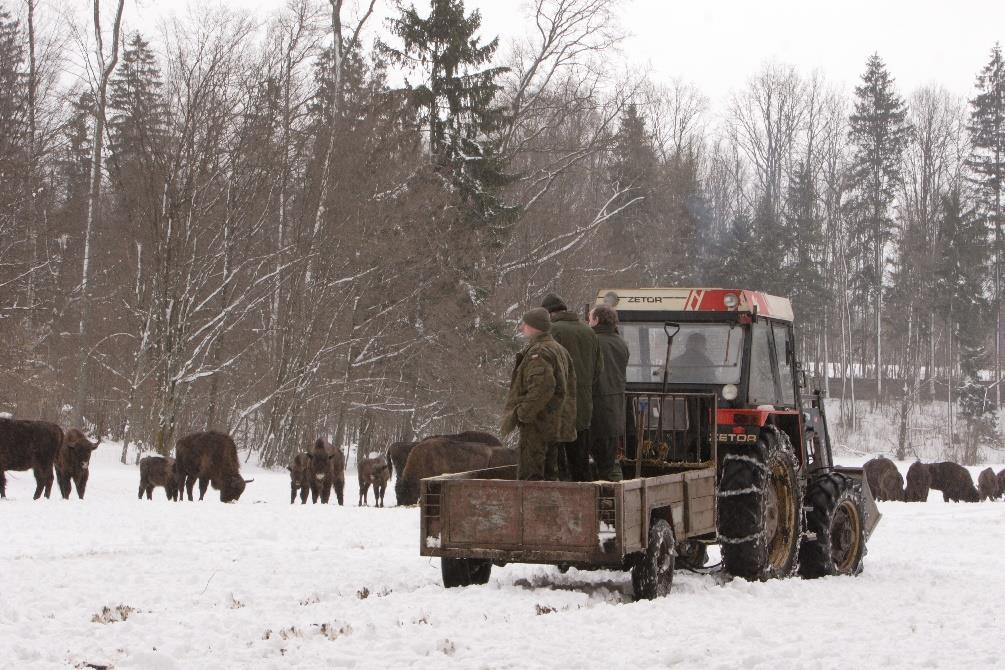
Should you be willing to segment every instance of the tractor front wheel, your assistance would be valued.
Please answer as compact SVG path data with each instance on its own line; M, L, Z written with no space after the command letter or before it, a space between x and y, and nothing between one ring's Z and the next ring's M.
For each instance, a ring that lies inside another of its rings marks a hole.
M809 579L831 575L854 575L860 573L865 552L864 519L864 506L861 484L853 479L837 473L832 473L817 478L809 487L806 497L806 505L811 508L807 513L807 530L814 535L814 539L804 541L800 553L800 575Z
M796 463L787 434L776 430L764 430L753 448L732 449L722 457L722 469L718 494L719 515L718 528L724 567L729 574L751 580L759 580L789 576L795 570L802 530L801 493Z

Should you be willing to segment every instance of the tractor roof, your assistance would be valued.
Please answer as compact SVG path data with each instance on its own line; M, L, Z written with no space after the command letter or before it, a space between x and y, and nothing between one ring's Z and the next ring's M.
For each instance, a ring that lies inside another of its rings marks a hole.
M746 312L777 319L793 322L793 312L789 299L773 296L762 292L739 289L707 288L637 288L633 289L600 289L595 304L603 304L608 296L612 296L609 303L617 300L613 306L619 311L685 312L690 311L715 312ZM735 300L735 307L728 307L726 302ZM726 298L730 294L734 298Z

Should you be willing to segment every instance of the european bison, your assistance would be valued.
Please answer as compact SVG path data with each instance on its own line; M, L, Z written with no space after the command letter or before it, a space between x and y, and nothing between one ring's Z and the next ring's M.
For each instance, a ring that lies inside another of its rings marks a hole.
M909 467L906 478L905 499L906 502L927 502L929 492L931 485L931 477L927 465L917 461Z
M941 462L927 465L927 468L931 477L931 488L942 492L944 501L965 502L978 502L979 496L971 475L967 469L953 462Z
M312 499L315 504L320 496L321 503L328 504L332 489L335 491L338 504L342 505L344 500L345 464L345 459L341 448L332 445L322 438L318 438L311 454L311 483Z
M308 493L313 487L312 476L313 475L311 454L305 452L301 452L295 456L287 468L290 472L291 486L291 504L294 504L298 491L302 504L306 504Z
M403 472L397 481L395 488L398 504L405 505L416 504L419 496L419 481L424 478L446 474L502 466L515 465L517 461L516 451L502 446L492 446L482 443L470 443L454 442L445 438L428 438L418 444L412 451Z
M168 500L177 500L179 496L179 487L177 482L174 458L157 456L146 456L139 461L140 474L140 480L138 496L141 500L145 494L148 500L152 500L152 494L154 487L164 487Z
M997 475L999 490L1004 497L1005 495L1005 468L1003 468Z
M876 500L881 501L888 500L903 501L905 497L904 490L904 480L896 466L891 460L881 457L872 459L863 465L869 486Z
M89 475L89 461L91 454L101 442L91 443L79 429L71 429L66 432L54 463L55 467L55 474L62 497L68 499L71 492L71 481L75 488L81 500L84 496Z
M179 440L176 445L176 466L179 490L179 501L183 499L182 486L187 492L189 502L193 500L193 485L198 479L200 492L199 501L203 499L209 485L220 491L221 503L237 501L245 489L245 485L253 480L246 480L240 475L236 444L229 435L214 430L189 434Z
M420 441L392 443L388 449L388 457L391 462L393 474L400 482L409 454ZM448 435L435 435L425 439L442 438L459 443L480 443L493 446L502 446L500 440L492 434L476 431L466 431L461 433Z
M359 507L368 504L367 496L369 487L373 485L376 507L384 507L384 499L387 483L390 478L390 465L386 457L382 455L377 455L371 457L357 458L357 470L359 486Z
M37 500L44 493L46 499L50 497L53 481L53 463L63 442L63 431L58 425L48 422L0 418L0 498L6 498L6 483L5 470L21 471L32 469L36 483L36 488L33 498Z
M989 467L979 473L978 480L978 489L980 501L999 499L1003 494L998 477L994 472L992 468Z

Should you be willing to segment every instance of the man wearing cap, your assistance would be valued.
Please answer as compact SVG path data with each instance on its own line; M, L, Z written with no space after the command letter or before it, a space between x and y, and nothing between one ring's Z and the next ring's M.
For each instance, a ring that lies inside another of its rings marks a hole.
M557 479L556 458L549 456L549 449L554 452L556 443L575 440L576 385L573 365L568 353L550 334L552 325L547 311L536 307L525 314L520 325L520 333L528 339L527 346L517 356L503 418L502 431L505 436L519 427L518 479L526 480Z
M591 425L593 409L593 391L604 367L598 337L591 327L582 321L576 313L569 311L564 300L553 292L544 298L541 306L549 312L552 323L552 335L557 342L569 352L576 375L576 437L562 444L568 461L570 478L574 481L592 481L589 465L589 430Z

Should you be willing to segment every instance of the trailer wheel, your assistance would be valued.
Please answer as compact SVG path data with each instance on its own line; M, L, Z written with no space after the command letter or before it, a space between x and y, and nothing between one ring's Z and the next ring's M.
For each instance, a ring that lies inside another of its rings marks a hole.
M814 540L804 540L800 553L800 575L808 579L831 575L855 575L860 573L865 552L864 521L864 507L861 485L853 479L834 472L818 478L811 484L806 496L806 505L812 508L807 512L807 530L816 535Z
M441 572L443 583L445 588L461 587L479 584L486 584L490 578L492 565L489 561L480 559L450 558L443 557L441 561Z
M636 599L653 599L669 595L672 584L676 553L674 534L670 524L664 519L655 519L650 527L648 542L645 554L641 556L632 568L632 584Z
M787 434L777 430L764 430L754 448L729 450L722 458L722 469L718 494L719 517L718 528L724 567L729 574L750 580L759 580L790 576L795 569L802 529L801 507L802 495L797 474L797 467Z

